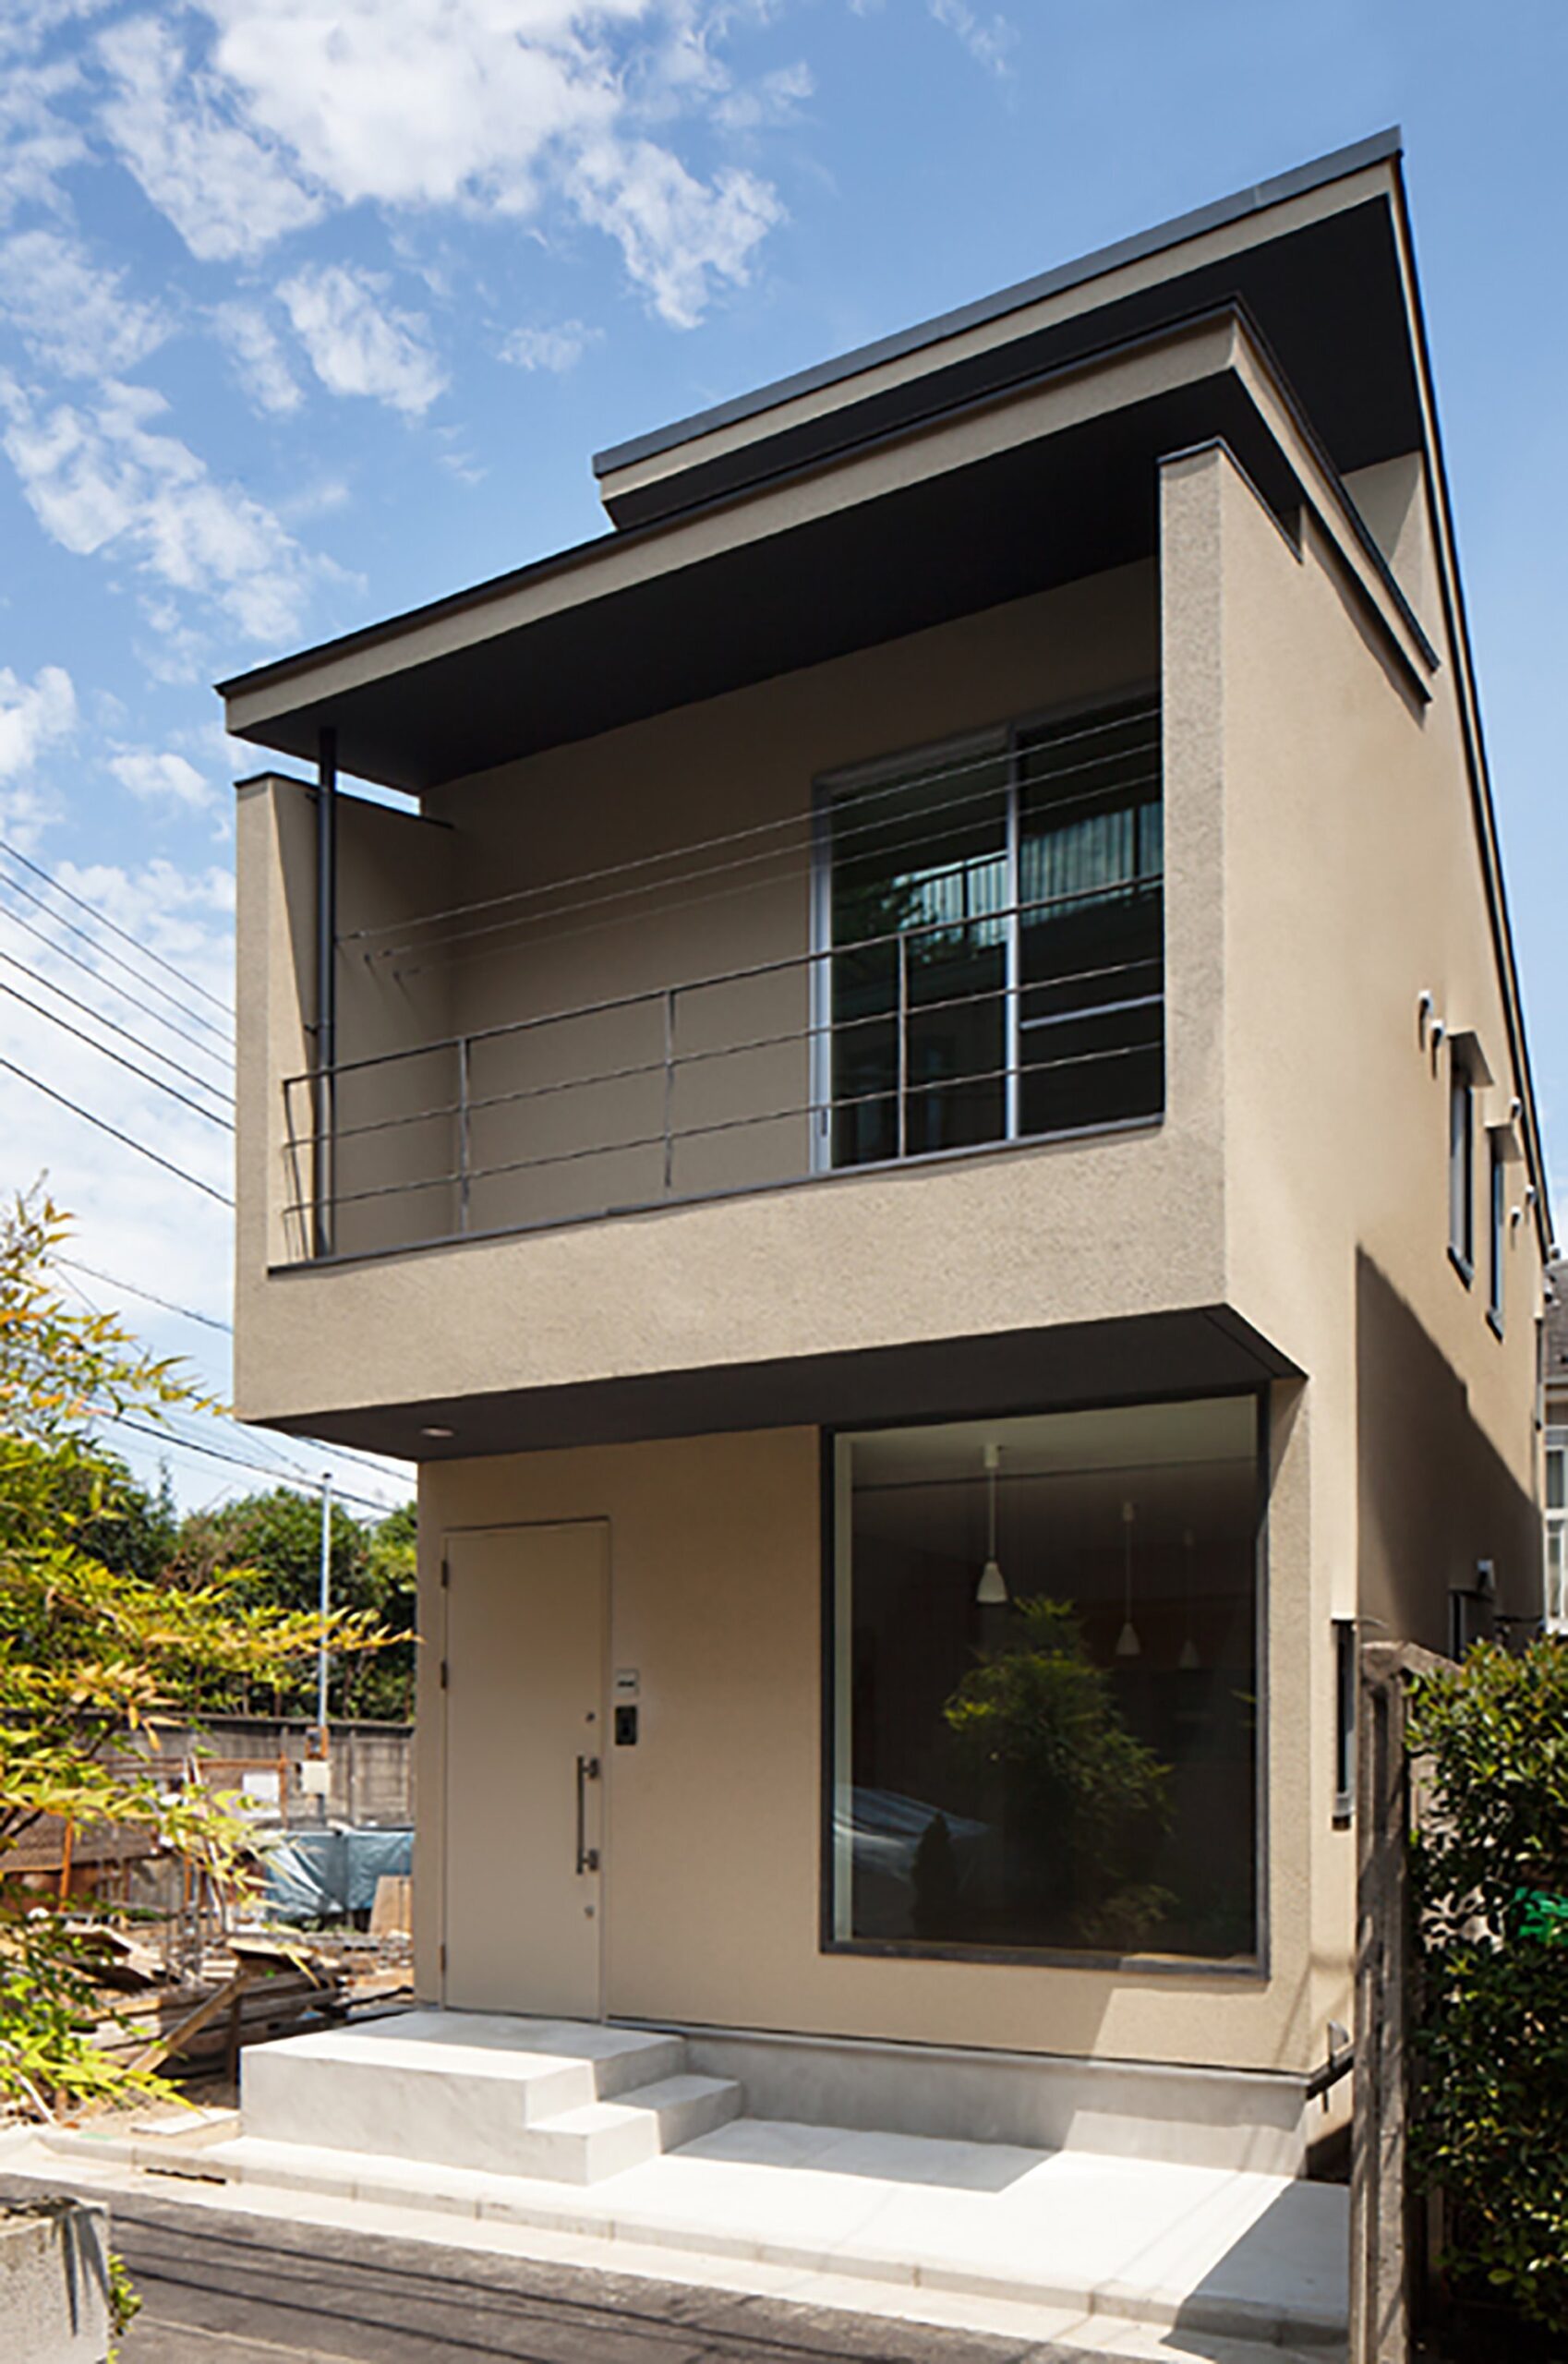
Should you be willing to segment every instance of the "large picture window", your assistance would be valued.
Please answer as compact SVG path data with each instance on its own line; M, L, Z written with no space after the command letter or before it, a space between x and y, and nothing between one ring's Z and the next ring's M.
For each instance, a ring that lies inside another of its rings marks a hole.
M1067 1130L1157 1114L1163 1103L1163 849L1159 701L1152 694L934 750L905 766L882 766L828 787L824 806L829 1002L822 1101L832 1164L842 1166Z
M839 1435L835 1442L829 1942L912 1950L1133 1954L1247 1962L1257 1954L1259 1403L1249 1395Z

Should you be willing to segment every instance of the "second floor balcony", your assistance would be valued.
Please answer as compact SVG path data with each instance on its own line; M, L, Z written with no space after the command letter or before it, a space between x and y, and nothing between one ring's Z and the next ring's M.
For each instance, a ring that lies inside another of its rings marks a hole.
M345 930L339 947L368 1006L454 1013L455 1027L367 1052L290 1073L283 1081L285 1261L374 1255L804 1182L818 1176L1151 1123L1164 1098L1164 858L1160 695L1148 687L1084 702L804 783L795 811L672 848ZM702 963L704 944L744 941L754 912L761 957L719 968ZM587 972L608 990L568 1000L558 981Z

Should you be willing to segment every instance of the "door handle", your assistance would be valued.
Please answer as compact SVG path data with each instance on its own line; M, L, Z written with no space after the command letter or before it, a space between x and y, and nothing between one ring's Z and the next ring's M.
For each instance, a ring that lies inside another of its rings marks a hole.
M600 1765L597 1756L579 1755L576 1759L576 1871L579 1876L598 1870L599 1851L586 1844L586 1784L599 1778Z

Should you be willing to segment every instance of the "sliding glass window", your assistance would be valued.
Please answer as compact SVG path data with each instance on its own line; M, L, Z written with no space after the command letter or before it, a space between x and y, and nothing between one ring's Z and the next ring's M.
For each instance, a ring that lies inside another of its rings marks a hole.
M823 804L829 1002L821 1083L833 1164L846 1166L1157 1115L1163 1104L1163 853L1159 699L1152 695L935 750L902 767L879 767L827 788Z
M1260 1500L1258 1399L1251 1395L840 1435L835 1441L829 1942L911 1951L1135 1954L1245 1962L1257 1956L1258 1571Z

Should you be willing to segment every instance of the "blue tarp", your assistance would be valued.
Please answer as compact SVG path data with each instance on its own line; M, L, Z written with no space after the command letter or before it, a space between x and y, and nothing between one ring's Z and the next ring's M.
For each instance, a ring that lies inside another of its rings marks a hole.
M276 1917L297 1922L339 1918L371 1908L378 1880L384 1876L407 1876L412 1869L412 1829L345 1829L293 1833L268 1851L265 1861L265 1899Z

